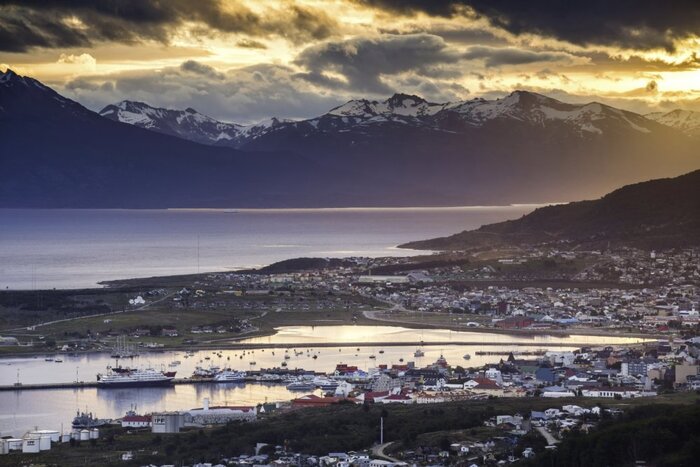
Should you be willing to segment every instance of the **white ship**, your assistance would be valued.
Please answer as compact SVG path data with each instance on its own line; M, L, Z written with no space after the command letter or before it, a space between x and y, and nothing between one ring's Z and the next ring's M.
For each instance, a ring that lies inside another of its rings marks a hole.
M150 368L145 370L135 370L126 372L103 375L97 374L98 383L98 387L104 388L107 387L132 387L155 386L166 386L171 384L174 376L167 376L162 372Z
M243 372L225 370L214 376L214 382L244 382L245 380L246 374L247 373Z
M313 382L309 381L298 380L286 385L286 388L291 391L305 391L314 390L316 387Z

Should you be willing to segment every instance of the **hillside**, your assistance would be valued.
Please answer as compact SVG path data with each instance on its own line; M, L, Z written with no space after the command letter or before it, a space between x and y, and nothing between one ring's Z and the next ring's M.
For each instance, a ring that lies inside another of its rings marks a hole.
M462 250L476 247L566 242L591 246L626 245L648 248L680 247L700 244L700 170L670 179L658 179L623 187L597 200L577 202L540 208L520 219L487 225L472 231L467 231L447 237L408 243L400 246L406 248L444 250Z

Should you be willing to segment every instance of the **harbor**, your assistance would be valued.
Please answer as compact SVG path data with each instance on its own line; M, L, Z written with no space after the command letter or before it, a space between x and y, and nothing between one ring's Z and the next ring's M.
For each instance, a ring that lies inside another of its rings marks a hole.
M420 368L443 357L451 364L474 367L505 360L508 355L482 355L483 352L511 352L525 354L546 349L572 350L591 345L626 345L634 343L637 339L596 336L531 336L496 334L485 332L459 332L435 329L420 330L388 326L293 326L278 329L274 336L249 338L236 344L238 349L215 347L211 349L160 351L137 346L121 347L132 355L128 358L112 359L113 350L96 353L58 353L0 359L0 414L0 434L20 435L35 427L54 427L57 420L70 421L77 410L89 410L104 418L119 418L135 403L143 413L188 409L199 405L205 396L216 403L253 406L260 403L289 401L299 396L299 392L286 388L291 382L257 381L265 371L272 370L287 374L329 375L341 363L367 370L382 366L407 365L411 362ZM176 372L170 383L161 387L99 387L97 374L106 374L118 366L135 369L153 369L167 373ZM202 370L218 369L246 373L243 381L215 382L214 374L193 376L198 368Z

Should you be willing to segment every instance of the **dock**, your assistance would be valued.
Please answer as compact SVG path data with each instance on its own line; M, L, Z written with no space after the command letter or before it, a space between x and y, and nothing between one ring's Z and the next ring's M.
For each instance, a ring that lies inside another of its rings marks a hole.
M37 390L68 389L78 389L99 388L98 381L78 381L76 382L50 383L19 384L7 385L0 385L0 392L14 391ZM197 384L214 383L213 378L176 378L171 381L172 385ZM116 389L118 388L101 388L107 390ZM163 388L169 387L168 385L164 385Z

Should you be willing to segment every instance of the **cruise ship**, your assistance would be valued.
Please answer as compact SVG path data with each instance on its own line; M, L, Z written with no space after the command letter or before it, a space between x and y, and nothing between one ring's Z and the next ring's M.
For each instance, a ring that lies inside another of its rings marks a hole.
M163 386L170 385L174 377L153 369L135 370L129 372L115 373L105 375L97 374L98 387L104 388L107 387L132 387L155 386Z
M219 373L214 376L214 382L245 382L246 372L232 371L226 370Z

